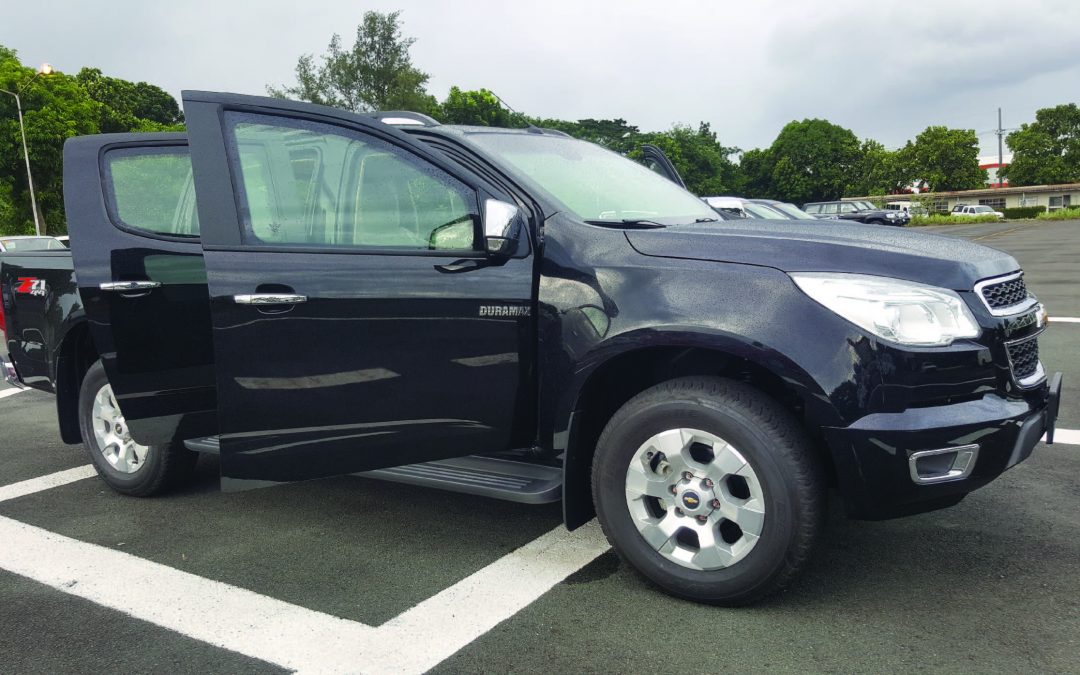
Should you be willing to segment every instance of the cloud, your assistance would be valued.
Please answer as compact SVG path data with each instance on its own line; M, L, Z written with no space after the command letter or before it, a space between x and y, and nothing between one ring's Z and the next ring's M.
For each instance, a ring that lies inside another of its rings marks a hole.
M996 124L996 106L1005 106L1008 127L1033 118L1035 109L1070 100L1080 88L1080 42L1072 35L1080 20L1080 3L1036 0L1021 4L999 0L939 2L834 0L810 2L768 0L744 3L697 0L595 0L588 2L550 1L541 5L490 0L449 3L413 0L297 4L294 0L263 0L259 3L198 0L169 4L131 0L89 3L78 0L54 0L46 13L30 2L6 8L0 43L16 48L29 64L47 60L69 73L89 64L117 76L157 83L176 95L184 88L263 93L265 85L291 82L296 58L303 53L321 53L335 31L349 42L364 9L402 10L406 34L418 38L413 50L414 63L431 74L431 90L440 97L453 85L491 88L518 110L552 118L622 117L646 130L664 128L675 122L709 121L725 143L746 148L769 144L783 124L793 119L823 117L896 147L932 123L988 131ZM992 133L979 137L993 146Z

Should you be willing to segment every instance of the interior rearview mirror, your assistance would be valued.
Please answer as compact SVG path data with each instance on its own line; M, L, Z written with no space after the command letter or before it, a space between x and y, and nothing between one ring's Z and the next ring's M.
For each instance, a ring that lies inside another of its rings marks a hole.
M515 205L495 199L486 199L484 206L483 223L485 239L485 249L489 254L504 255L511 255L516 249L516 245L522 229L522 215L519 208Z

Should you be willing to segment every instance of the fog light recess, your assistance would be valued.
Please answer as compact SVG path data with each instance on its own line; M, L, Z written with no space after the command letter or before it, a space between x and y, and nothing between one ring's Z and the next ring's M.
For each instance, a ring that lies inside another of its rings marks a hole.
M933 484L966 479L971 473L978 457L979 445L972 444L954 447L913 452L909 458L909 469L912 480L917 484Z

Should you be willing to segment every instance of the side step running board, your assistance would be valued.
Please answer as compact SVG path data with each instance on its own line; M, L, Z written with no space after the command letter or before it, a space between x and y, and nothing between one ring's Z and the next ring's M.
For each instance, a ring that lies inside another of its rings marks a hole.
M557 467L483 456L463 457L394 467L353 474L357 476L494 498L508 501L531 504L551 503L561 500L562 484L562 469ZM185 447L193 451L212 454L220 454L219 438L215 436L184 441Z
M220 444L219 437L215 436L208 437L186 440L184 442L185 447L189 450L201 453L220 455Z
M494 498L509 501L531 504L551 503L561 500L562 484L562 470L557 467L479 456L464 457L395 467L355 474L359 476Z

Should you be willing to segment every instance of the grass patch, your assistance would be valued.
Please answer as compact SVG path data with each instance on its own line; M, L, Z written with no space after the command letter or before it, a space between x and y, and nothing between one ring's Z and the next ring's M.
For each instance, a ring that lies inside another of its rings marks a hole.
M1050 212L1039 213L1036 217L1037 220L1050 220L1054 221L1061 220L1080 220L1080 207L1071 207L1073 208L1061 209Z
M916 226L939 225L958 225L989 222L999 222L998 216L992 214L973 216L967 216L963 217L944 214L932 214L930 215L914 215L908 225L910 227Z

